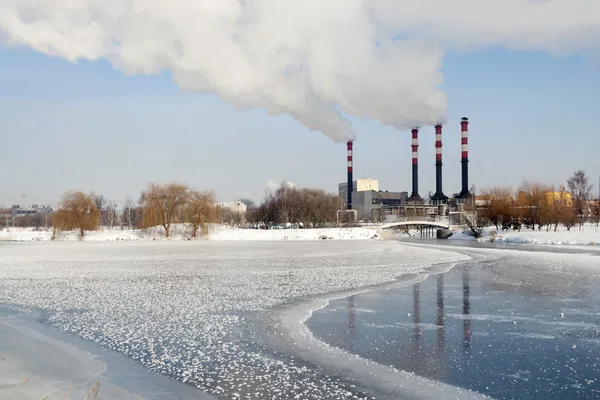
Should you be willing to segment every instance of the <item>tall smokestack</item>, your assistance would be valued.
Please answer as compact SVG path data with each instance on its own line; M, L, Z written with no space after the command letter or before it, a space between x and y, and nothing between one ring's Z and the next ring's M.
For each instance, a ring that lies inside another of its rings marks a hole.
M464 199L471 197L471 193L469 192L468 173L468 165L469 161L468 152L468 127L469 123L468 118L464 117L461 120L461 151L462 155L461 157L462 179L462 186L461 191L458 197Z
M432 201L436 204L445 204L449 198L443 194L442 185L442 125L438 123L435 127L436 139L435 143L436 151L436 192L432 197Z
M350 210L352 209L352 203L353 181L353 141L348 141L347 144L347 209Z
M418 141L418 137L419 131L416 127L412 129L412 141L411 145L412 151L412 191L411 195L408 199L408 201L413 203L422 202L422 199L418 193L418 148L419 146Z

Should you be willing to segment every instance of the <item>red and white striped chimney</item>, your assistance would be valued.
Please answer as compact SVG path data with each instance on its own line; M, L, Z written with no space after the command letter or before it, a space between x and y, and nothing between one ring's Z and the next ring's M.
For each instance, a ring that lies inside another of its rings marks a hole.
M348 141L347 144L347 175L348 173L347 180L347 209L352 210L352 203L353 181L353 141Z
M461 198L467 198L471 196L468 185L468 165L469 161L468 152L468 127L469 123L468 118L464 117L461 120L461 154L462 184L461 191L458 197Z
M436 158L436 193L432 196L432 200L437 204L446 203L449 198L443 194L442 185L442 126L439 122L435 127L435 136Z
M414 165L418 165L418 146L419 148L418 139L418 135L419 131L418 128L413 128L411 132L412 134L412 145L411 143L412 151L412 164Z
M419 129L416 127L411 130L412 136L412 141L411 145L412 151L412 191L411 195L407 201L414 202L419 202L422 200L418 193L418 146L419 148L418 139Z
M435 127L435 137L436 159L436 166L437 164L438 163L442 164L442 125L438 123Z

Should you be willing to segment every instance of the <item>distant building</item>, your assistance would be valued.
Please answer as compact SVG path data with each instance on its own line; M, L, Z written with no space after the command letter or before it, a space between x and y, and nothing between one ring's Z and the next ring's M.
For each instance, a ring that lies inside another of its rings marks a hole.
M240 201L236 201L232 202L221 202L217 205L224 209L228 209L233 211L237 213L244 214L247 210L247 205Z
M400 213L400 209L405 205L408 199L408 192L399 192L377 191L372 190L368 191L358 191L353 193L353 209L357 210L358 219L376 219L378 215L390 215Z
M15 219L22 217L36 215L46 215L52 213L53 210L51 206L43 205L33 205L30 207L25 208L18 205L14 205L9 209L0 209L0 219L4 222L9 220L11 224L15 224Z
M564 189L560 191L551 191L539 192L539 196L538 200L544 200L548 204L553 204L557 202L564 202L565 206L569 207L573 206L572 196L570 192L566 191ZM518 204L522 205L526 205L530 203L532 195L529 192L519 191L516 199Z
M353 192L375 191L379 191L379 184L378 180L367 178L359 179L353 182ZM347 201L348 187L348 182L338 183L338 195L344 199L345 205Z

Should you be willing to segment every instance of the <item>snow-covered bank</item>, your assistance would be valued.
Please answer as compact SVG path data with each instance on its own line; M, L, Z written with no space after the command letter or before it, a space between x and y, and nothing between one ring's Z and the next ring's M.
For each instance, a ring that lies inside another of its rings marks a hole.
M45 323L124 354L151 370L189 384L224 398L280 398L359 399L368 398L366 393L348 383L341 371L324 371L295 358L270 352L268 348L271 338L259 335L253 326L266 323L276 308L300 298L394 281L401 275L418 273L436 263L466 260L467 256L438 250L407 247L395 242L377 241L324 241L295 242L280 241L257 243L239 241L96 243L9 243L0 245L0 304L8 308L40 310Z
M572 228L570 232L561 227L555 232L551 230L547 232L545 229L538 231L524 230L520 231L503 231L490 227L484 229L483 236L477 241L482 241L515 244L559 245L600 245L600 228L589 225L584 227L581 231L577 228ZM462 231L454 233L450 240L456 240L475 241L473 237L466 235Z
M340 228L306 229L264 230L234 228L217 225L210 226L208 240L251 240L255 241L284 240L354 240L381 239L375 227L363 228ZM107 229L96 231L87 232L83 241L147 241L166 240L162 228L157 227L146 230L133 230ZM9 228L0 231L0 241L28 242L33 241L52 241L52 230L36 230L32 228ZM180 225L172 228L171 240L191 240L191 228ZM79 237L77 232L58 232L54 241L78 241Z
M8 316L0 311L0 398L20 400L41 400L83 399L90 393L97 392L97 399L128 400L158 400L167 397L171 399L209 399L210 397L193 388L149 372L134 362L80 339L55 331L50 327L24 319L14 314Z

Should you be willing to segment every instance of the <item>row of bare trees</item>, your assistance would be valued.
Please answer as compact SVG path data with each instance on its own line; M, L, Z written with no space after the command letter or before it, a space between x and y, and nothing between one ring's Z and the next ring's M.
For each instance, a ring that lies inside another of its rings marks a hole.
M336 195L330 194L321 189L297 188L284 183L276 190L267 194L262 204L253 209L249 209L246 217L249 223L269 229L276 225L288 225L309 228L321 228L336 223L337 219L337 211L343 208L343 199Z
M488 189L483 195L487 205L479 210L483 217L498 229L506 230L511 229L519 230L523 227L540 230L545 226L549 231L552 227L555 231L560 223L570 230L579 221L575 212L571 195L563 189L557 189L551 186L535 183L526 183L514 194L509 187L496 187Z
M492 187L485 190L476 198L480 199L466 209L462 219L466 227L465 232L470 235L477 237L481 236L484 226L493 225L496 229L509 230L520 230L524 228L541 230L545 227L546 231L552 230L556 231L559 225L563 225L568 231L578 224L582 227L585 222L590 222L600 226L600 198L592 199L592 187L585 172L578 169L567 181L567 187L562 186L558 187L536 182L524 182L515 192L511 187L501 186Z
M171 236L173 224L184 223L191 225L191 234L193 238L206 235L208 231L208 224L220 221L220 210L217 206L212 192L195 190L181 184L173 183L164 185L152 184L141 194L139 206L134 206L132 202L128 202L120 215L114 203L106 202L102 196L97 196L80 192L68 192L63 195L58 208L52 217L52 224L55 230L64 231L77 230L82 238L86 231L97 230L103 221L111 227L117 223L127 225L131 228L148 228L159 226L163 227L166 238Z
M518 188L516 192L509 187L493 187L483 191L480 196L484 201L484 206L478 210L487 221L498 229L506 230L511 229L519 230L523 227L540 230L544 227L548 230L556 231L559 225L563 225L569 230L577 224L582 225L585 221L600 224L600 199L591 199L591 185L587 185L587 179L583 171L576 171L574 175L568 182L569 191L564 187L558 187L532 182L526 182Z

